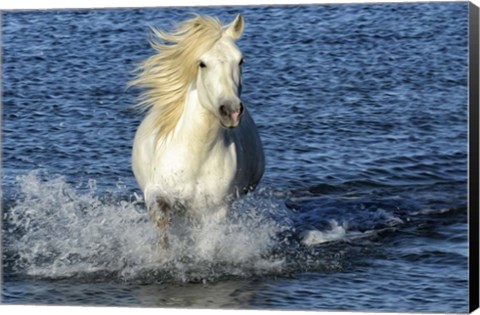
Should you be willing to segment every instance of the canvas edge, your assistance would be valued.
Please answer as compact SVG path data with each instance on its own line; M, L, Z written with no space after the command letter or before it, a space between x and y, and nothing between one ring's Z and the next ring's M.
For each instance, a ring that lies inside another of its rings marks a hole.
M479 199L480 195L479 184L479 77L479 7L470 1L469 4L469 23L468 27L469 31L468 46L469 51L468 55L469 71L469 100L468 104L469 108L469 119L468 123L469 135L468 141L469 151L468 157L469 181L468 187L469 191L469 199L468 203L469 213L469 310L470 314L479 308L479 281L480 277L479 272L480 267L479 258L479 221ZM2 16L5 11L19 11L42 10L42 9L21 8L19 9L0 9L0 43L2 42L2 34L1 30ZM2 117L2 86L0 83L0 117ZM95 9L125 9L122 7L98 7ZM0 285L2 282L2 261L0 259ZM80 9L90 10L96 7L91 8L65 8L65 10ZM18 306L8 305L1 305L2 307L11 307L18 311ZM1 164L2 160L1 157L2 151L0 151L0 173L3 169ZM2 59L2 46L0 45L0 66ZM346 3L316 3L314 4L344 4ZM3 209L1 203L4 198L0 198L0 211ZM358 5L366 2L353 2ZM0 215L0 226L2 223L2 215ZM413 2L431 2L419 0ZM57 8L43 9L44 10L54 10ZM29 305L35 309L39 306ZM70 306L66 306L67 310L71 310ZM2 119L0 119L0 126L1 128ZM370 4L378 4L376 1ZM0 186L0 197L2 193ZM0 232L0 241L2 236ZM2 249L0 245L0 254ZM2 303L0 295L0 304Z
M469 4L469 313L479 308L479 87L479 7L471 2Z

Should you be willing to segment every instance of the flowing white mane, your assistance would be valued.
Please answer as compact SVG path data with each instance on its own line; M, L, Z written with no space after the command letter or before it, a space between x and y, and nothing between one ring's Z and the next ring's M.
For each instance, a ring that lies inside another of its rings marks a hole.
M137 69L141 73L130 84L146 89L140 96L141 102L135 106L145 109L149 109L151 114L155 116L155 123L151 127L159 130L157 135L157 139L166 135L174 129L182 114L186 96L188 91L189 84L196 78L198 70L198 60L202 54L209 50L222 36L222 25L217 18L197 16L195 18L185 21L178 25L173 32L167 33L152 27L153 32L150 44L158 52L149 58Z

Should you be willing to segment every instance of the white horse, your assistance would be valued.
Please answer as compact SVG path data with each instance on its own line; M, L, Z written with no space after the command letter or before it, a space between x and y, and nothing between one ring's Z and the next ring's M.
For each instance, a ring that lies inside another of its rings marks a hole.
M224 26L215 18L197 16L180 24L173 33L166 33L153 28L152 47L158 52L143 63L140 68L141 72L132 84L146 89L142 96L143 100L139 105L150 110L136 132L132 155L132 168L137 181L143 192L151 220L158 226L163 244L167 245L167 232L172 213L182 211L194 217L201 217L206 213L214 211L216 217L225 217L228 201L255 188L264 173L264 155L262 145L254 123L240 97L242 86L242 54L235 43L244 31L244 18L239 14L231 24Z

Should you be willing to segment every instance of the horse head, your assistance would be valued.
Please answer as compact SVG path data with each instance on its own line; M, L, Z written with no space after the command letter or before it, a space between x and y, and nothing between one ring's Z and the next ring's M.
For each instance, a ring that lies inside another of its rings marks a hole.
M244 106L240 98L242 86L242 70L243 56L235 42L239 39L243 32L244 26L244 20L242 16L238 15L233 22L226 26L220 39L216 41L210 49L201 55L197 62L198 70L196 81L196 87L200 103L211 113L218 118L221 125L226 128L234 128L238 126L242 115L244 111Z

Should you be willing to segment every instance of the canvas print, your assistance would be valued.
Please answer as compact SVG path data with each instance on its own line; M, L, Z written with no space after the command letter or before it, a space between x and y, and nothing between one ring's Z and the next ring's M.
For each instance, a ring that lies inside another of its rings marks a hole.
M2 11L2 303L15 304L244 309L381 311L458 313L468 311L467 157L468 143L468 2L435 3L182 7L115 9Z

